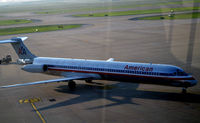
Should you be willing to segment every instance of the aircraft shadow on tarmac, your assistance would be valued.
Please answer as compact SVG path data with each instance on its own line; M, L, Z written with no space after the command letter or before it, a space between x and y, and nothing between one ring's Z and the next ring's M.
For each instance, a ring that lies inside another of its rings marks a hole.
M97 85L90 85L78 84L77 86L77 90L75 91L70 91L66 85L62 85L58 87L55 91L63 93L68 93L78 95L80 96L74 98L44 107L43 108L39 108L40 112L42 110L46 110L54 108L62 107L81 103L102 99L108 100L109 102L112 101L112 103L108 104L102 104L101 106L91 107L92 108L87 108L87 110L91 110L95 109L104 108L125 104L128 104L139 105L141 104L134 103L134 98L146 99L157 100L173 101L177 102L194 103L200 103L200 95L187 93L189 94L184 95L180 93L160 92L146 91L140 90L136 90L139 84L125 83L119 83L111 85L115 88L107 90L103 90L102 88ZM120 100L119 98L115 97L120 97Z

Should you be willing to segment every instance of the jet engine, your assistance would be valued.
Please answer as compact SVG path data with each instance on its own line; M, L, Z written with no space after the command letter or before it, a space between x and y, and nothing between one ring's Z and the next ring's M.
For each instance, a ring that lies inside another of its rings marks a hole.
M48 66L46 65L41 65L31 64L27 64L29 65L24 65L21 69L28 72L37 73L42 73L48 70Z

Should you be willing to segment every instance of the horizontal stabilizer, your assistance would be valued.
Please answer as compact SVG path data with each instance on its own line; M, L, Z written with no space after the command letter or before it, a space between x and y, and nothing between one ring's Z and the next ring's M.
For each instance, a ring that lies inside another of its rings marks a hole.
M114 58L110 58L106 61L109 62L115 61L114 60Z
M28 37L16 37L6 40L0 40L0 44L7 43L14 43L26 40Z
M10 40L0 40L0 44L7 43L16 43L18 41Z

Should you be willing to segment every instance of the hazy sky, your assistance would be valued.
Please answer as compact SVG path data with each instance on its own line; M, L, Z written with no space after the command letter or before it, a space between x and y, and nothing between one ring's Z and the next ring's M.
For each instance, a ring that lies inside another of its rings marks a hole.
M0 0L0 2L5 2L3 3L12 2L25 2L38 1L50 1L53 2L51 1L57 2L55 1L69 2L77 3L78 2L96 2L109 1L129 1L127 0ZM137 1L138 0L131 0L133 1ZM130 0L128 0L130 1L132 1Z
M40 1L38 0L0 0L0 2L19 2L32 1Z
M42 0L0 0L0 2L30 2L30 1L42 1ZM85 1L86 2L86 1L92 1L92 0L59 0L59 1L63 1L63 2L78 2L78 1L80 2L81 1L84 2ZM93 0L94 2L95 0ZM44 1L44 0L43 0Z

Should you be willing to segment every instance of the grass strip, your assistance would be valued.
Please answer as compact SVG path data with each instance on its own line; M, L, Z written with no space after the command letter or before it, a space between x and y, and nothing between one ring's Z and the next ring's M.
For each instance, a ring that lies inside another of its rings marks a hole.
M154 7L157 6L175 5L181 4L200 3L200 0L185 0L181 1L173 1L175 2L162 1L154 3L150 3L136 4L135 2L133 3L128 4L124 5L115 5L111 6L97 7L84 8L68 9L52 10L43 11L35 12L37 14L61 14L73 12L94 11L103 10L107 10L111 8L112 8L112 10L118 9L129 8L143 7L154 6Z
M183 19L191 19L200 18L200 13L198 12L194 12L192 13L180 14L176 14L172 16L171 17L167 15L163 16L159 16L145 17L137 18L140 20L168 20Z
M64 30L76 28L80 27L84 24L69 24L65 25L51 25L37 26L21 27L10 28L6 28L0 29L0 35L4 35L19 34L28 33L43 32L53 31L60 30Z
M0 26L5 26L10 25L21 24L32 23L32 20L22 19L16 19L14 20L0 20Z
M176 11L174 12L186 11L199 10L200 8L200 7L185 7L181 8L165 8L157 9L141 10L136 10L126 11L122 11L106 12L99 13L87 14L82 14L74 15L72 16L79 17L98 17L113 16L117 16L132 15L147 14L163 13L170 12L172 10Z

